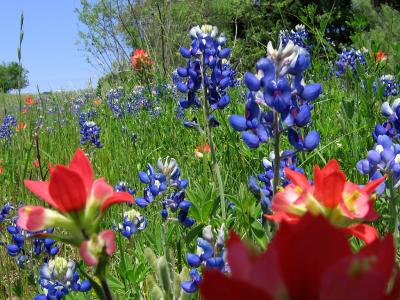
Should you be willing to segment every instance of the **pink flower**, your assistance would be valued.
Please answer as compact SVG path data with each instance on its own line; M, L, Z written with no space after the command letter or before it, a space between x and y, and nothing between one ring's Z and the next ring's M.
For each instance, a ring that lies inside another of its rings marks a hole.
M90 239L83 242L80 247L80 254L86 264L91 265L97 265L99 257L105 252L109 257L116 251L115 235L114 231L110 230L103 230L100 234L96 235L92 235Z

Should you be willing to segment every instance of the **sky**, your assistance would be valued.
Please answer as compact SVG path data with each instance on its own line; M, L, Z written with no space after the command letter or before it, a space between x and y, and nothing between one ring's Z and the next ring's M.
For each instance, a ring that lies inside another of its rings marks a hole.
M83 25L79 23L78 16L73 10L81 5L79 0L0 0L0 62L18 61L17 52L19 41L20 13L24 12L24 38L22 46L22 65L28 72L29 86L22 91L26 93L37 92L37 84L41 92L49 91L78 89L87 87L90 80L94 86L101 74L86 62L85 54L76 43L79 39L78 34L79 29L83 29Z

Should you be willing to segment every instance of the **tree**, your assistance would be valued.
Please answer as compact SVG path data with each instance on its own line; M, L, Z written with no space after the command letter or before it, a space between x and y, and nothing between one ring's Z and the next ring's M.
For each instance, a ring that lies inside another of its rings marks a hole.
M21 66L16 62L9 63L4 63L0 64L0 90L6 93L14 89L18 89L19 85L19 77L20 79L20 87L21 89L28 86L28 79L27 77L28 71Z

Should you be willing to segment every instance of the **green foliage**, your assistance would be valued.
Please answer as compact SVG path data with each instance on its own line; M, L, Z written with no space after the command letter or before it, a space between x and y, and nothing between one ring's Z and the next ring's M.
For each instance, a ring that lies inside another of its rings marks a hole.
M22 67L21 68L17 62L13 62L9 63L4 63L0 64L0 91L7 93L14 89L18 89L19 82L19 78L21 78L21 89L28 86L28 79L27 77L28 71Z
M377 10L372 6L370 1L364 0L356 0L354 3L354 8L357 14L351 25L358 29L358 30L352 37L355 47L360 48L365 47L375 52L382 49L388 56L388 60L386 66L386 72L393 74L393 73L397 74L400 70L400 12L386 5L383 5Z

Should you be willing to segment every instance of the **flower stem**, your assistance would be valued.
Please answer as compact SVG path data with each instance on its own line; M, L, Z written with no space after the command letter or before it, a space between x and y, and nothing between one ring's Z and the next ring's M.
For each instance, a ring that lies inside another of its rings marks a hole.
M394 185L394 181L392 177L389 180L389 203L390 211L391 215L390 226L389 230L393 232L393 237L394 235L396 246L399 240L399 231L398 227L399 223L398 218L397 199Z
M278 187L280 183L280 176L279 172L280 160L280 141L279 120L279 114L275 109L273 113L274 117L273 127L274 133L274 168L273 189L273 194L275 195L277 191Z
M108 282L107 282L106 278L101 278L100 280L104 295L106 300L111 300L113 299L111 293L110 289L109 288Z
M203 65L204 61L202 56L200 66L202 77L203 95L203 99L202 103L204 123L205 131L206 135L210 148L210 152L215 174L217 178L218 188L220 199L220 206L222 214L222 217L225 221L226 217L225 199L224 192L224 188L221 173L216 155L215 149L212 137L212 132L210 127L208 118L209 116L209 107L207 99L207 88L205 84L205 78L206 74L205 69Z

